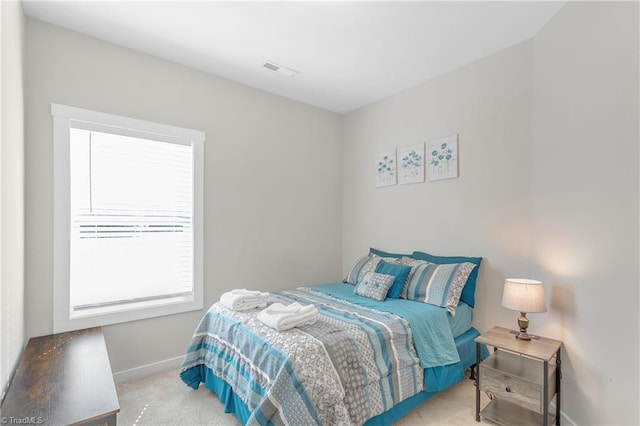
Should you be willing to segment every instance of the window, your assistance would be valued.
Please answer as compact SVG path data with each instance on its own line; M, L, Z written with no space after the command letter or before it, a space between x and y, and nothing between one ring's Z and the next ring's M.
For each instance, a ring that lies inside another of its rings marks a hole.
M54 136L54 331L58 332L201 309L203 305L202 273L203 151L204 133L186 129L53 104Z

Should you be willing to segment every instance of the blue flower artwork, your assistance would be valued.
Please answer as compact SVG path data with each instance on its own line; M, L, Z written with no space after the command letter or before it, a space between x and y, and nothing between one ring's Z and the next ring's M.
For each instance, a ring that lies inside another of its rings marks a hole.
M429 154L430 152L428 163L429 180L431 181L458 177L458 135L456 134L427 143Z
M396 154L395 149L393 150L384 152L378 155L376 159L376 187L388 186L396 184Z
M424 154L424 143L414 145L401 148L398 148L399 165L398 180L400 184L417 183L424 182L425 175L424 174L425 161Z

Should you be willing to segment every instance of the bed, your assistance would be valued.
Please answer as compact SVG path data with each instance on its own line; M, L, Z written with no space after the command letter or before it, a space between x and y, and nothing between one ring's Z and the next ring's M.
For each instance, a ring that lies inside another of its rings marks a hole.
M279 332L258 320L259 309L235 311L218 302L211 306L196 329L180 372L181 380L196 390L202 383L217 395L227 412L233 412L242 424L256 424L387 425L397 420L437 393L464 379L464 371L477 361L474 339L480 334L471 325L473 307L459 299L453 316L443 307L404 298L386 298L379 300L354 294L354 283L342 282L301 287L297 289L271 293L269 303L313 305L319 310L316 323ZM358 272L354 280L362 279L362 273ZM407 275L398 279L409 282ZM483 358L489 355L483 347Z

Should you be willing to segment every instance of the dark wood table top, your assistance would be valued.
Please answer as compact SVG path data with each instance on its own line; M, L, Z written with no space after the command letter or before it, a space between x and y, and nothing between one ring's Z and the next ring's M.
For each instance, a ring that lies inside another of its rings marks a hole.
M2 406L2 415L5 419L12 418L34 418L37 423L61 425L92 423L115 415L120 409L110 364L101 327L87 329L34 338L30 338Z

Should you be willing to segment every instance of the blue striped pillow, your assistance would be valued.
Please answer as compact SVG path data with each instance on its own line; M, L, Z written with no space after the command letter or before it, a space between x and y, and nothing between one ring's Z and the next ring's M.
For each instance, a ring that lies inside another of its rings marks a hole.
M369 271L375 271L376 268L381 259L380 257L368 256L364 256L359 259L356 262L349 271L343 282L348 283L353 285L357 285L364 274Z
M406 288L406 299L412 300L443 307L447 309L453 317L461 295L462 290L473 269L476 265L469 262L454 264L442 264L442 265L425 262L424 264L417 266L411 279Z
M461 297L461 301L472 307L475 307L475 298L476 280L477 282L479 268L483 257L448 256L437 256L424 252L414 251L411 257L420 260L438 264L447 264L469 262L473 263L477 266L470 275L465 286L462 291Z

